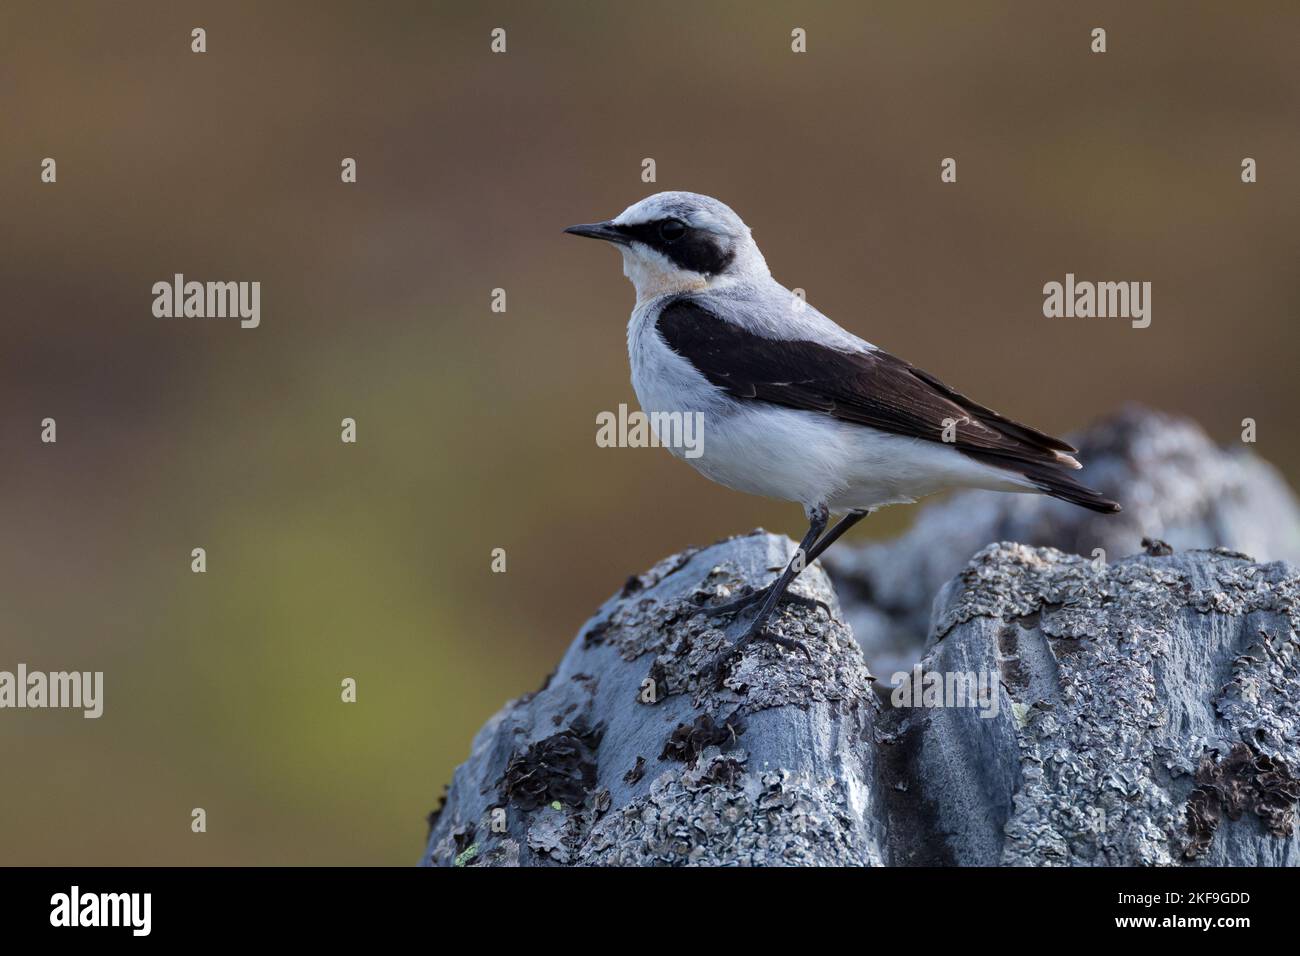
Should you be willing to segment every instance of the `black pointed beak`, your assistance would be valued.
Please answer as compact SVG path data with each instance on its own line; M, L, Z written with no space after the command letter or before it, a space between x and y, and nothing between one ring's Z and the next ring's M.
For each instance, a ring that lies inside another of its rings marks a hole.
M567 228L563 232L579 236L607 241L622 245L628 245L628 238L610 221L604 221L595 223L574 225Z

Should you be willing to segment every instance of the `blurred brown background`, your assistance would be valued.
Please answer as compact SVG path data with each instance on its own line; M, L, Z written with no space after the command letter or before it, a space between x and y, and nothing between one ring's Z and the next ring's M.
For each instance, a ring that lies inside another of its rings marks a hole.
M612 215L654 189L690 189L719 196L748 220L777 277L851 330L925 367L987 405L1061 433L1133 399L1196 417L1221 441L1237 440L1244 416L1259 420L1259 451L1296 479L1299 117L1296 4L850 3L71 3L10 1L0 7L0 483L0 668L104 670L105 714L0 711L0 863L415 863L429 810L476 729L506 698L537 687L584 619L629 574L680 548L755 527L802 531L798 508L717 488L663 451L597 449L595 413L632 403L624 331L633 296L613 251L560 234L562 226ZM1153 325L1141 331L1118 319L1044 319L1041 286L1069 272L1082 279L1152 281ZM263 324L153 318L151 285L178 272L197 280L261 280ZM896 533L916 509L892 509L857 535ZM489 54L489 30L507 28L508 54ZM1089 53L1091 27L1108 29L1108 53ZM359 703L339 703L339 681L358 679ZM358 445L338 441L343 416L358 420ZM339 182L341 158L357 158L359 183ZM190 833L190 808L207 809L209 833ZM489 573L491 548L507 548L508 573ZM39 443L43 417L58 419L58 444ZM1259 161L1259 183L1240 183L1242 157ZM43 157L58 160L57 185L38 181ZM508 290L508 314L489 311L490 289ZM957 158L958 183L940 183L939 161ZM208 549L208 574L190 573L193 547ZM207 28L208 53L190 53L192 27ZM808 30L808 54L789 52L794 26ZM658 184L640 182L641 158L657 160Z

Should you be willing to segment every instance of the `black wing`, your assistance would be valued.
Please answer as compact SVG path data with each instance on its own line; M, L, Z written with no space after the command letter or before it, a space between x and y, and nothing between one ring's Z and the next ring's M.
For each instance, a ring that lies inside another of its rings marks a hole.
M809 340L775 340L748 331L715 315L693 298L681 297L664 306L656 326L667 346L692 364L708 381L735 397L821 413L845 421L870 426L890 433L937 442L943 441L945 429L955 422L951 446L974 459L1022 473L1049 493L1100 511L1116 511L1119 507L1067 477L1061 455L1077 451L1069 444L1003 416L963 396L929 374L883 351L845 352Z

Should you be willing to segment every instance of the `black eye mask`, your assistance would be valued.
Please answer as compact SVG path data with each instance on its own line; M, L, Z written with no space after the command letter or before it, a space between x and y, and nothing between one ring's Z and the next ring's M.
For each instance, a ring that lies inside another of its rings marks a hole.
M674 218L670 218L643 223L616 226L617 230L630 240L642 243L661 253L681 269L706 275L714 275L725 271L734 258L734 253L724 246L724 240L707 230L689 226Z

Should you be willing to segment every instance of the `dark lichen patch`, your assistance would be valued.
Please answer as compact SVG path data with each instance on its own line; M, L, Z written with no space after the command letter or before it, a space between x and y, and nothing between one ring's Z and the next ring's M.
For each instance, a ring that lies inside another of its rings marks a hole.
M598 621L590 625L583 634L583 646L588 649L599 645L603 643L607 632L611 626L611 621L607 618Z
M743 754L739 757L724 754L711 761L708 761L695 778L700 785L709 786L735 787L742 778L744 773L744 765Z
M1300 779L1295 778L1284 761L1256 751L1248 744L1238 742L1222 760L1216 752L1211 751L1204 755L1196 773L1197 786L1189 796L1186 809L1187 829L1189 840L1183 855L1188 859L1196 859L1208 850L1223 817L1236 821L1247 813L1253 813L1261 819L1268 832L1277 837L1289 837L1293 831L1297 804L1300 800Z
M1141 546L1147 556L1158 557L1163 557L1172 555L1174 551L1172 547L1162 540L1149 537L1143 537L1141 541Z
M1042 616L1041 611L1036 610L1028 614L1022 615L1015 619L1016 623L1024 630L1031 631L1038 627Z
M659 562L643 574L629 576L622 589L621 596L625 598L640 591L653 588L686 565L701 550L697 547L690 547Z
M595 784L597 777L596 751L603 730L585 731L578 728L570 728L532 744L522 753L517 752L511 756L500 785L500 801L526 811L556 802L568 806L577 806Z
M474 839L477 828L471 823L452 831L451 835L454 852L454 865L459 867L470 865L477 856L479 848Z
M437 807L427 814L426 819L428 826L428 832L426 835L426 843L427 843L438 821L446 807L448 798L449 784L444 784L443 790L440 795Z
M654 693L646 696L644 685L637 689L637 700L641 703L652 704L657 703L665 697L680 691L680 688L671 687L670 679L662 658L657 657L652 663L646 678L651 682Z
M623 781L630 785L635 785L643 778L646 762L643 756L638 755L634 766L623 775Z
M1052 653L1057 659L1069 655L1082 655L1085 650L1084 642L1072 637L1049 636L1048 641Z
M530 702L536 697L549 689L556 673L556 669L552 669L545 677L539 688L535 691L527 692L517 699L520 705L524 705Z
M675 760L685 762L689 768L694 768L701 754L709 746L732 746L744 730L744 722L736 712L717 724L711 714L701 714L692 724L679 724L668 738L660 756L660 760Z
M1009 693L1025 689L1029 686L1029 678L1019 656L1019 627L1002 627L999 632L998 640L999 648L999 668ZM1022 628L1024 617L1016 619Z

